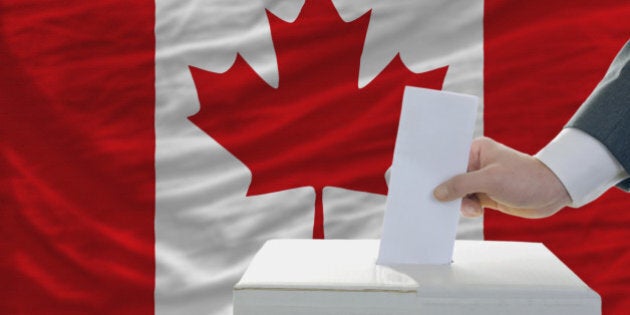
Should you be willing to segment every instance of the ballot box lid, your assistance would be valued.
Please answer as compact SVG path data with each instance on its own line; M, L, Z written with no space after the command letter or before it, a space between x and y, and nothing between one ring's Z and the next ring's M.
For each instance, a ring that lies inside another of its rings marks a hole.
M234 287L234 300L235 314L248 314L245 309L254 309L262 315L266 304L272 305L273 312L281 313L285 305L289 313L302 314L299 310L315 309L323 315L329 309L333 315L335 307L343 307L349 314L356 306L357 312L363 312L367 309L381 309L385 313L398 314L394 309L401 311L419 309L429 310L435 308L437 314L442 311L453 312L455 307L474 315L469 306L473 305L481 313L493 307L501 311L512 310L516 315L521 307L525 312L535 310L542 315L546 309L552 312L580 310L576 314L600 314L601 303L598 295L541 243L456 240L453 263L445 265L407 265L385 266L376 264L379 240L272 240L267 242L255 256L242 278ZM392 312L386 311L387 307L392 307Z

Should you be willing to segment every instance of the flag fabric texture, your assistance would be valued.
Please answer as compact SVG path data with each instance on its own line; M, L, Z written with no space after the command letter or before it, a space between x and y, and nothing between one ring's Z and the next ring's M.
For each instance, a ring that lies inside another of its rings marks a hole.
M379 238L387 189L387 170L392 157L403 86L411 85L478 95L483 101L478 117L476 135L482 134L533 155L556 135L599 81L618 50L630 37L630 4L626 1L461 1L292 0L124 1L116 0L72 1L0 1L0 253L0 314L231 314L231 290L258 248L270 238ZM624 314L630 306L630 196L613 189L598 200L580 209L566 209L546 220L523 220L487 210L484 218L460 221L458 237L542 242L602 297L603 314Z

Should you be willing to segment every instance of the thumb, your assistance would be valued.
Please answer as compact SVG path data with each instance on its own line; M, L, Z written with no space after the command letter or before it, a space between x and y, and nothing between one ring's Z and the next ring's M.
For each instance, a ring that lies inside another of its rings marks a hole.
M470 194L477 193L481 193L485 192L486 183L488 176L485 175L485 170L478 170L472 172L461 174L454 177L437 186L433 192L436 199L440 201L449 201L461 198Z

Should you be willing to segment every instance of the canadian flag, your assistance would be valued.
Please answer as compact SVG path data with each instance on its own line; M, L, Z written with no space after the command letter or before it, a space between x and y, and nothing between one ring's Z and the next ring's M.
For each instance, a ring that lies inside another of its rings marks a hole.
M231 314L231 290L258 248L270 238L379 238L387 189L386 173L392 157L403 86L411 85L478 95L484 102L478 116L476 135L484 134L527 153L535 153L556 135L602 77L616 53L630 36L629 1L564 1L434 0L400 1L355 0L59 1L10 0L0 3L0 283L0 314ZM595 202L579 209L566 209L546 220L523 220L488 210L484 218L460 221L458 238L543 242L603 298L603 314L625 314L630 305L630 196L613 189Z

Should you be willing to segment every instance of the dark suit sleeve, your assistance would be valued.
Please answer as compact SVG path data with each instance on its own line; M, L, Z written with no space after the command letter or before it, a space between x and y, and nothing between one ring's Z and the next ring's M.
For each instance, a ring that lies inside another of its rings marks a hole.
M628 41L614 60L605 76L592 93L582 105L566 126L579 129L589 134L606 146L611 153L620 163L626 172L630 173L630 58L630 41ZM626 179L616 186L630 192L630 179Z

